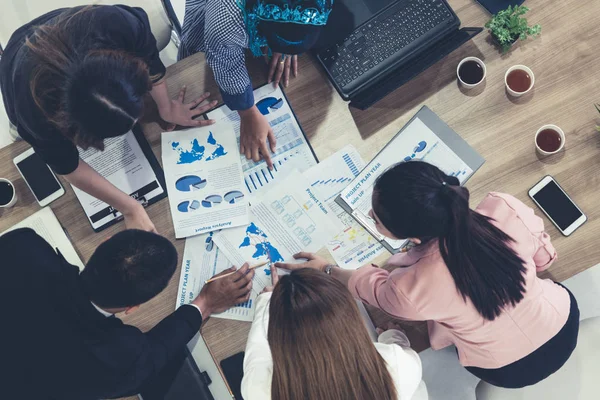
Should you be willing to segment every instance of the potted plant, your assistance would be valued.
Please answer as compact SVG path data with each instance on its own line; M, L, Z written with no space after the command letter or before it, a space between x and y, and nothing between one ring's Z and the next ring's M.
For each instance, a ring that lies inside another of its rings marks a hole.
M542 27L538 24L529 27L527 19L522 16L529 11L529 8L522 6L510 6L492 16L493 17L484 25L489 31L493 39L503 52L507 52L518 39L524 40L530 36L536 36L540 34Z

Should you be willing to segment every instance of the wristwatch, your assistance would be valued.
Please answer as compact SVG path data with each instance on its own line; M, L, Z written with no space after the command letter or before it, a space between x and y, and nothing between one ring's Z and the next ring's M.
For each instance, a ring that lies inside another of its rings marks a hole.
M331 275L331 272L333 268L337 268L338 266L334 264L329 264L325 267L324 271L327 275Z

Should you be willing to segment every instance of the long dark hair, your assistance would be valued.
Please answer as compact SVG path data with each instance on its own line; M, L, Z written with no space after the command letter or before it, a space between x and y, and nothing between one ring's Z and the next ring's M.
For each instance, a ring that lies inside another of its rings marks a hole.
M525 269L524 262L509 245L515 240L491 223L491 219L469 209L469 190L460 186L457 177L445 175L439 168L424 162L412 161L398 164L383 173L376 182L373 198L373 210L383 225L398 238L418 238L425 242L435 239L439 240L439 249L459 291L464 298L468 297L481 315L489 321L500 315L505 304L515 305L524 297Z
M30 82L30 88L34 101L48 120L52 122L64 136L84 149L91 146L103 150L103 139L125 134L142 114L143 108L143 97L152 87L147 65L144 61L124 51L94 48L95 43L88 43L88 46L75 46L70 37L70 32L86 32L85 28L93 17L93 6L89 6L75 12L68 10L54 19L51 23L36 27L34 32L26 41L26 45L35 65Z
M319 271L304 268L282 277L273 292L270 302L270 318L267 336L273 359L273 376L270 397L275 400L333 400L366 399L388 400L397 399L397 392L385 362L374 346L365 328L355 302L345 286L331 277Z

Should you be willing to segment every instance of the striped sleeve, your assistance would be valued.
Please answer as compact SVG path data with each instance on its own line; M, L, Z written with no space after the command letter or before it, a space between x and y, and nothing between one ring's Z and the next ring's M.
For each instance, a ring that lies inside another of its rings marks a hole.
M179 59L201 51L205 52L207 63L211 68L224 100L228 107L233 110L241 110L251 108L254 104L254 100L251 82L245 64L245 50L248 38L242 14L235 0L187 0Z

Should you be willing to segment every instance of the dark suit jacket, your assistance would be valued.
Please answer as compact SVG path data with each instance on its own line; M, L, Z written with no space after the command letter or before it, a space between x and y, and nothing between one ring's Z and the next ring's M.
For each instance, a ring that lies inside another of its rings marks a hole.
M125 325L116 317L105 317L94 308L80 283L78 268L69 264L42 238L30 229L20 229L0 236L0 302L2 322L0 329L0 399L54 399L58 400L112 398L135 394L146 384L152 381L168 362L179 356L186 345L200 329L202 320L199 312L191 306L183 306L146 333L132 326Z

